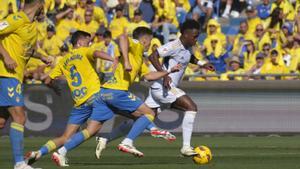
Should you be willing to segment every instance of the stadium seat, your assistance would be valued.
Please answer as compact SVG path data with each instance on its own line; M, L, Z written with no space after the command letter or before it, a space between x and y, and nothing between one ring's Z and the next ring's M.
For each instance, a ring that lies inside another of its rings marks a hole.
M203 43L206 37L206 33L201 33L198 38L198 42Z
M153 21L155 14L155 12L153 6L152 7L151 3L143 1L140 4L139 8L142 12L143 10L143 20L147 22L147 23L151 23Z
M239 26L240 22L246 20L246 18L231 18L229 21L229 25L234 26Z

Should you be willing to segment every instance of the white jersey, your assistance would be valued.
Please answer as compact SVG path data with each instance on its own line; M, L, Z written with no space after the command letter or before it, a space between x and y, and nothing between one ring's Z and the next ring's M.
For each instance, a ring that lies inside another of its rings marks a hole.
M163 69L166 70L170 69L175 66L175 65L180 64L182 65L182 69L178 72L172 73L168 75L172 78L172 82L171 86L176 87L177 87L182 78L187 67L190 61L192 53L191 54L191 49L186 49L181 42L179 38L175 40L170 42L162 46L157 49L159 56L163 58ZM152 84L151 88L162 88L163 86L163 80L161 79L156 81Z

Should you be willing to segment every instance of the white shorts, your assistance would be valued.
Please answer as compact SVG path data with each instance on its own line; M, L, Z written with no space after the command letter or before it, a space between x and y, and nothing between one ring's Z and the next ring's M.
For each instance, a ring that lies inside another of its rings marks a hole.
M145 103L148 107L153 108L157 108L161 107L160 104L170 104L176 101L176 99L184 95L186 95L186 93L182 90L178 88L174 87L173 86L170 90L159 88L150 88L148 97L147 98L145 101Z

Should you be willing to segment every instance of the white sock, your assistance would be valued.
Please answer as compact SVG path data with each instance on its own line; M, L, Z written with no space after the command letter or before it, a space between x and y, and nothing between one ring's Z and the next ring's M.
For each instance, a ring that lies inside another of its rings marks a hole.
M58 149L58 153L61 155L66 156L67 152L67 150L64 146Z
M182 122L182 126L183 146L190 146L191 139L193 128L194 120L197 112L193 111L186 111Z
M223 15L225 14L228 15L229 14L231 9L231 5L226 5Z
M130 138L125 138L122 142L122 144L124 144L132 146L133 144L133 140L129 139Z

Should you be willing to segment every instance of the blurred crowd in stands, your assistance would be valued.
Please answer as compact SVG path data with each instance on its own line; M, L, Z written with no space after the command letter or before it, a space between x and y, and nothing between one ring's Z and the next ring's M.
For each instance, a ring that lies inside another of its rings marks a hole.
M195 65L190 65L186 71L186 80L194 81L213 80L228 80L283 79L288 80L299 79L300 61L300 0L188 0L45 0L44 12L40 13L36 19L38 23L38 53L53 59L53 64L48 66L39 60L31 57L26 68L26 83L41 83L40 78L43 74L49 72L55 65L72 47L69 42L70 35L77 30L82 30L90 33L92 37L91 47L104 51L114 57L120 56L118 44L118 37L126 32L129 36L137 26L143 26L151 28L154 34L149 51L145 52L145 60L148 64L147 57L160 46L179 37L181 24L187 19L197 20L201 25L198 44L192 48L194 54L198 59L207 61L214 65L215 71L210 72ZM22 0L0 0L0 20L10 14L22 9L24 5ZM111 73L113 64L99 59L95 66L98 73Z

